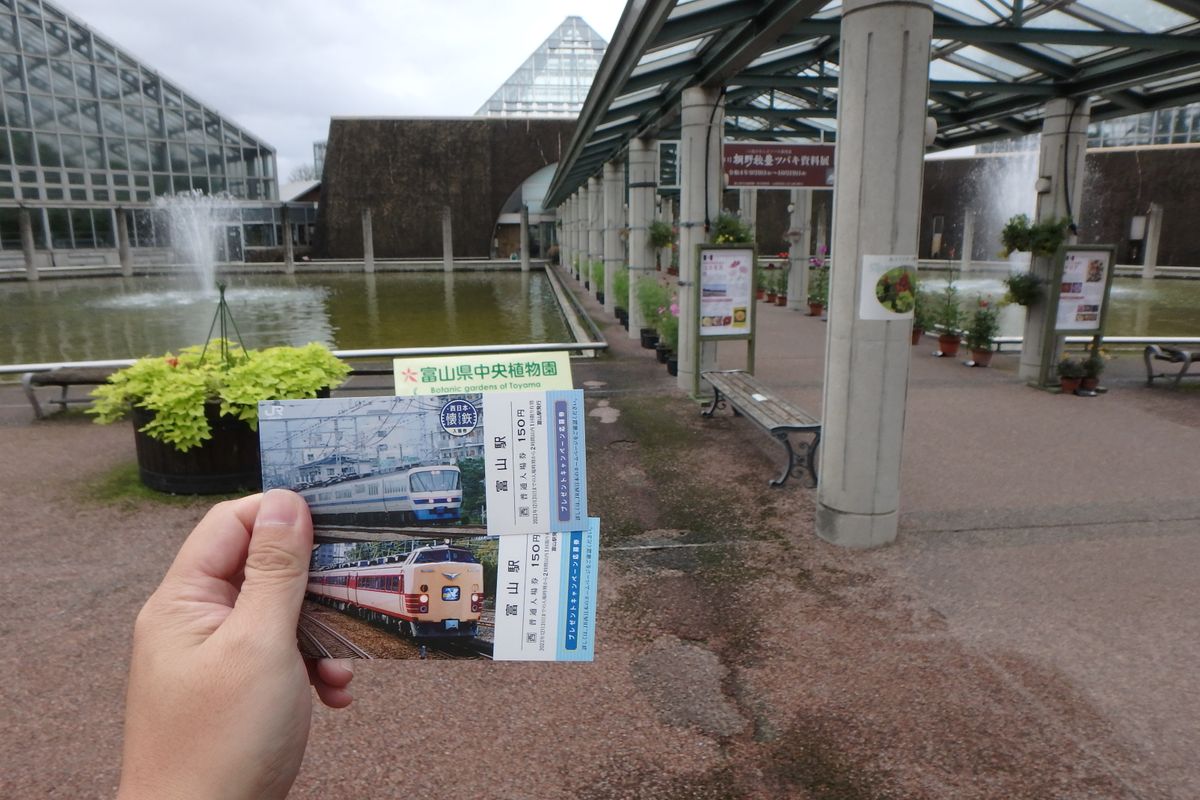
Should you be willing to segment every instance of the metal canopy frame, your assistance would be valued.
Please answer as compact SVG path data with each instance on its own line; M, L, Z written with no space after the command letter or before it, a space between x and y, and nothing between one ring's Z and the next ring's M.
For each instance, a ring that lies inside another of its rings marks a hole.
M669 138L676 134L681 94L690 85L726 88L725 135L735 140L836 141L841 0L631 0L623 13L546 198L547 207L556 206L624 151L633 137ZM935 0L927 113L939 122L934 149L945 149L1038 132L1045 101L1055 97L1090 99L1094 121L1200 101L1200 0L1139 0L1128 8L1110 0Z

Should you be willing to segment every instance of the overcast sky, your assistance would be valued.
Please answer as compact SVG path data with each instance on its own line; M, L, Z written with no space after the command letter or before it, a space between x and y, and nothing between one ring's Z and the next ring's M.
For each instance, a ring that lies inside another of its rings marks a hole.
M579 15L606 40L611 40L625 0L269 0L249 3L244 0L56 0L58 5L121 48L275 148L281 182L299 165L312 162L312 142L326 139L330 116L471 116L568 15Z

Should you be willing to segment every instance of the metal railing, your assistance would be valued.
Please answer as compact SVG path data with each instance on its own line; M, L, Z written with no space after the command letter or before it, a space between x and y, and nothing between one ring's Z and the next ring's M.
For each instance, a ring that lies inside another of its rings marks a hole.
M588 341L584 342L457 346L410 348L393 348L342 350L332 351L335 356L346 361L395 358L512 353L530 353L556 351L605 351L610 345L604 341ZM60 368L118 368L132 365L136 359L111 359L91 361L58 362L0 365L0 375L47 371Z
M1153 344L1170 344L1193 345L1200 344L1200 337L1190 336L1105 336L1102 341L1103 345L1109 347L1142 347ZM1022 345L1024 336L1000 336L993 339L996 350L1003 351L1006 345ZM1067 344L1090 344L1094 337L1090 336L1068 336L1063 338Z

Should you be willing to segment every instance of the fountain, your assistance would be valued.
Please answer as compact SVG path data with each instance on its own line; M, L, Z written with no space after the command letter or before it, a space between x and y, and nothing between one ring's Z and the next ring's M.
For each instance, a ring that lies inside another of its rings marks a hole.
M200 189L188 192L158 197L155 204L168 228L172 247L177 257L182 259L182 263L190 267L198 283L199 290L209 296L216 296L215 270L218 235L224 235L225 225L240 223L235 200L228 194L205 195Z
M1036 193L1035 186L1039 153L1035 149L982 158L981 168L972 175L966 194L970 208L976 215L973 252L969 255L972 260L995 261L999 247L999 235L1006 221L1015 215L1024 213L1032 219L1035 213Z

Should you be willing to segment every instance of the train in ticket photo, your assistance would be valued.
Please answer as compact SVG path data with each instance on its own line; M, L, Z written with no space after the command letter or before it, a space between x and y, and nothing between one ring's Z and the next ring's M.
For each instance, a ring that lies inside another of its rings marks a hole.
M396 555L309 571L307 590L310 599L417 638L454 637L477 637L485 600L483 566L471 549L442 544L416 548L406 555Z

